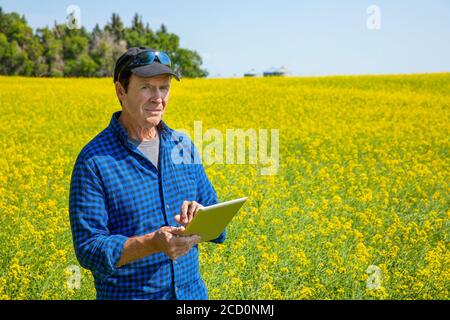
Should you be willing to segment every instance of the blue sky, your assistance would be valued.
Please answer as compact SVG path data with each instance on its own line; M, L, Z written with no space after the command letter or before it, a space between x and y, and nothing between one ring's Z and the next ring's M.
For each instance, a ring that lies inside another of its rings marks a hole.
M180 35L180 46L198 51L204 60L204 65L212 77L240 76L251 69L262 72L272 67L286 66L292 75L307 76L349 74L427 73L450 71L450 0L415 1L411 0L380 1L350 0L340 2L328 0L304 1L229 0L225 1L198 0L184 1L175 0L167 1L94 1L76 0L68 1L0 0L0 5L5 12L15 11L25 15L29 24L34 28L53 25L54 20L60 23L66 22L66 9L70 4L79 5L81 12L81 22L90 32L97 22L102 26L107 22L113 12L119 13L125 24L130 26L132 17L136 11L155 30L164 22L169 31ZM380 29L372 30L367 27L367 21L370 17L366 9L371 5L377 5L380 10Z

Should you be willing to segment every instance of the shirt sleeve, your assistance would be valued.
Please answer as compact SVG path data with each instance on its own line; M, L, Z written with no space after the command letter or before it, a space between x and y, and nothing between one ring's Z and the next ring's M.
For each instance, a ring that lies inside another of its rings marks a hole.
M95 172L94 167L89 160L79 156L76 161L72 175L71 182L69 202L69 211L73 242L77 259L82 267L91 270L95 277L103 279L113 274L117 268L116 266L120 258L123 246L128 238L122 235L111 235L108 229L108 213L106 208L104 191L99 177Z
M218 203L218 198L216 192L205 171L204 167L197 151L194 145L192 143L192 147L194 151L194 160L196 172L197 182L197 187L198 201L201 205L205 206L209 206ZM217 243L223 243L226 238L226 229L224 229L217 239L210 240L210 242Z

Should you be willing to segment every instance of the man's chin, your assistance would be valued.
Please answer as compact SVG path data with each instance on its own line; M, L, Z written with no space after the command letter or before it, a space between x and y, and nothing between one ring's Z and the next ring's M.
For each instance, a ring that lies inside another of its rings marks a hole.
M152 126L157 126L161 120L161 117L147 117L145 121L147 125Z

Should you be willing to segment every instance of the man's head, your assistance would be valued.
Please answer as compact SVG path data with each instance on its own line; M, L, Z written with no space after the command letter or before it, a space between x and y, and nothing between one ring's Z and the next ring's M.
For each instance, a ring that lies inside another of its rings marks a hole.
M170 68L170 59L167 54L150 49L141 47L139 48L131 48L117 60L114 73L114 81L116 89L116 93L124 112L129 116L136 125L144 127L152 126L156 126L160 121L167 105L169 96L171 78L174 77L179 81L179 75Z

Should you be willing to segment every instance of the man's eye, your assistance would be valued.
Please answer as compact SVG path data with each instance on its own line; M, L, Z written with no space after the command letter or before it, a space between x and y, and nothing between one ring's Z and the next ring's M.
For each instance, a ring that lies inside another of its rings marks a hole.
M147 86L142 86L141 89L147 89L149 87Z

